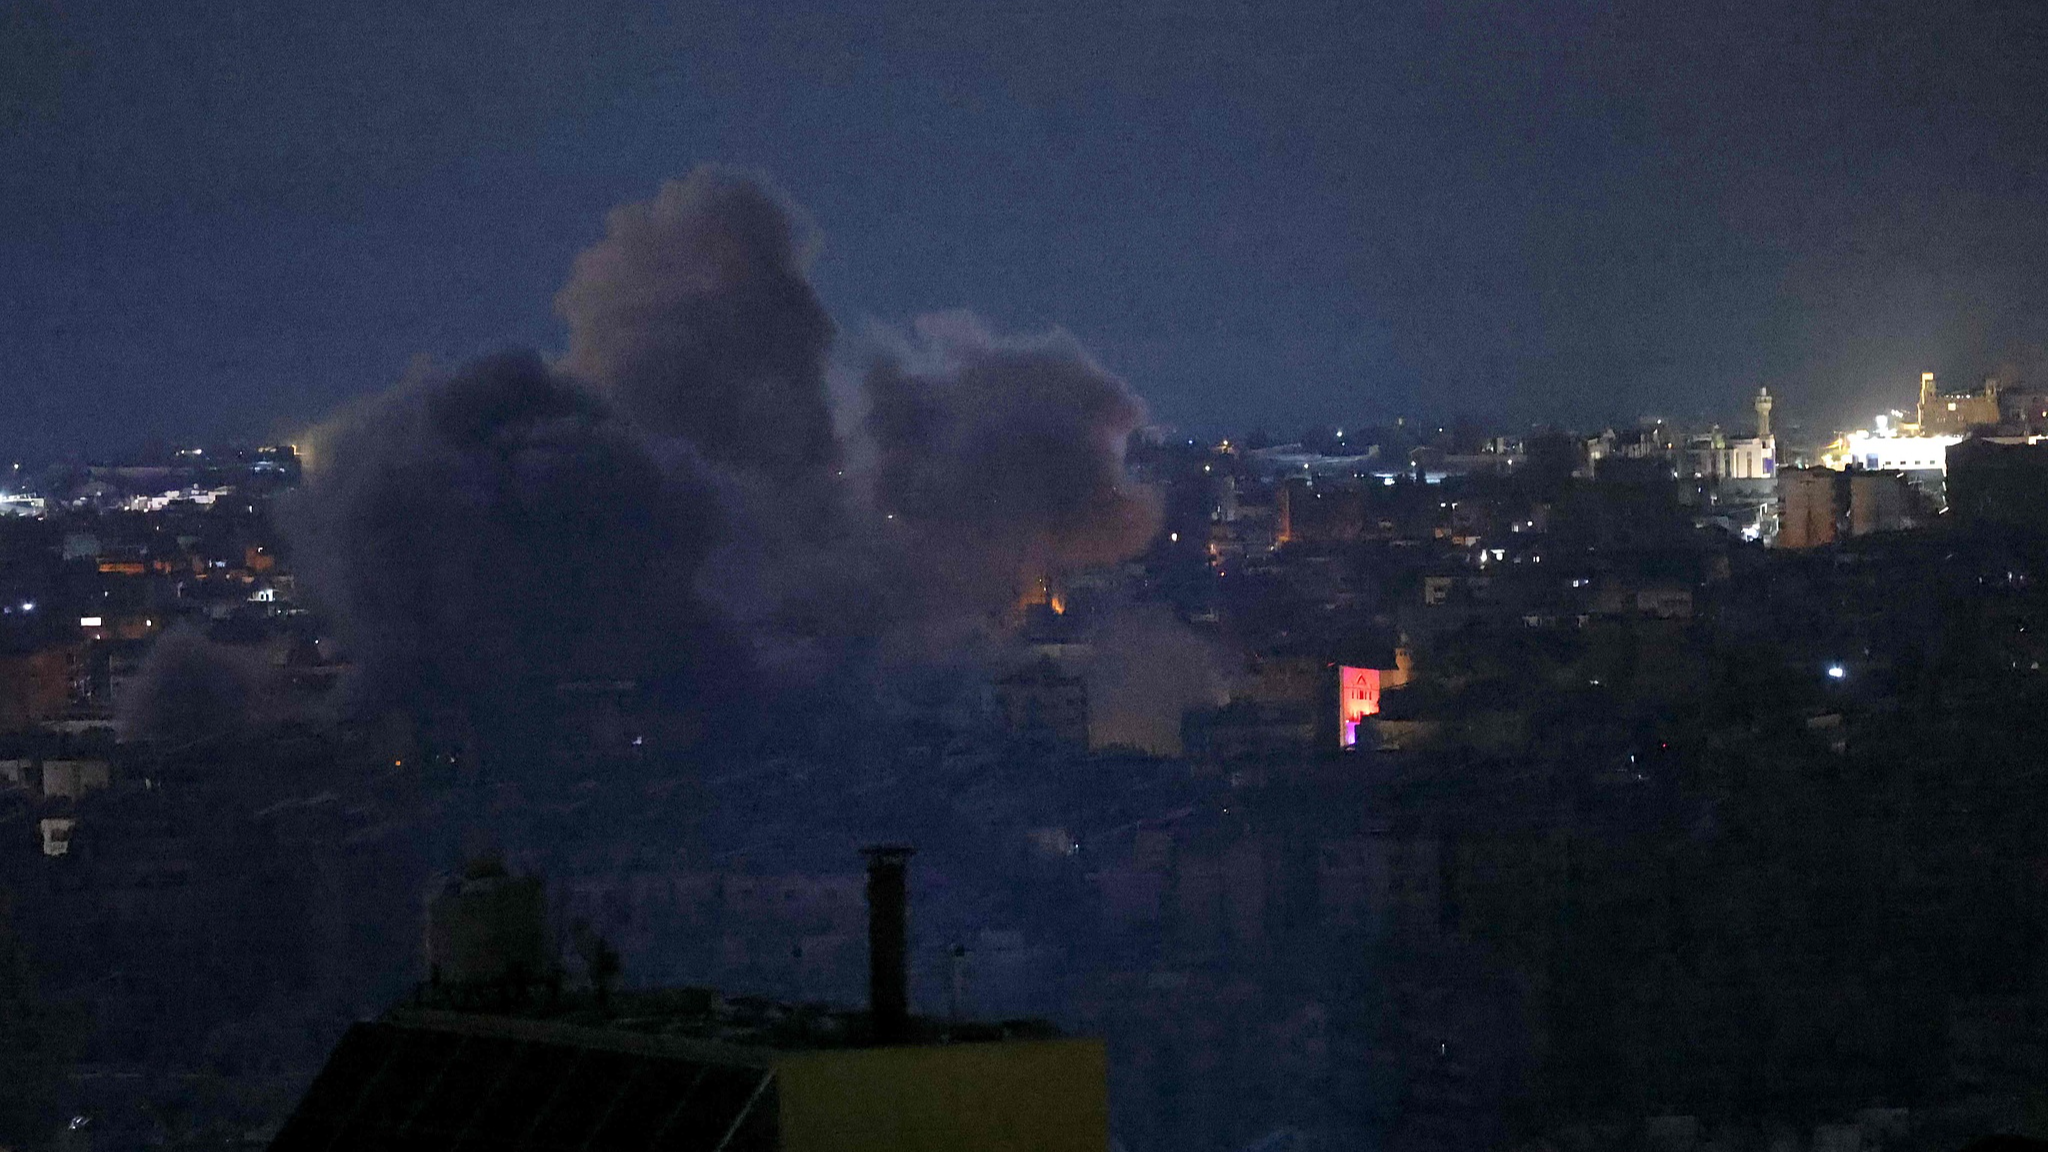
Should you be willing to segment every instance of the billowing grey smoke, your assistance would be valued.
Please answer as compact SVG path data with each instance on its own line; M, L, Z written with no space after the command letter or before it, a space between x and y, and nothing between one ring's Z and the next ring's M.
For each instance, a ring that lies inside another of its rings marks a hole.
M782 696L818 713L821 683L844 688L854 709L877 659L957 657L961 644L987 643L988 620L1041 580L1137 554L1157 527L1155 499L1125 479L1123 443L1144 416L1141 401L1064 334L1001 340L965 313L924 317L867 372L851 452L835 437L824 367L833 328L804 274L810 233L780 196L752 177L710 166L612 214L606 238L580 255L556 305L571 327L569 353L552 366L525 352L492 358L453 374L424 373L329 425L316 439L306 486L283 509L299 570L336 622L357 669L352 699L359 708L403 707L433 731L512 760L544 745L562 686L588 680L654 686L653 709L694 715L705 727L732 731L745 704L744 669L779 671Z
M873 501L893 542L915 560L915 574L928 598L953 608L997 609L1042 579L1083 567L1120 561L1140 552L1157 528L1159 512L1154 494L1130 484L1124 470L1124 443L1144 418L1143 404L1121 380L1102 369L1064 332L1028 339L998 339L969 314L947 313L918 319L915 340L878 359L867 375L865 431Z
M174 747L236 738L246 734L266 710L267 669L260 654L216 643L192 625L181 624L159 638L121 695L117 727L125 740L154 740Z
M543 719L562 711L557 695L566 683L631 681L678 693L677 708L693 708L695 666L706 660L742 663L711 647L715 637L692 593L694 576L719 531L719 515L684 458L659 463L598 397L549 369L535 353L514 352L487 358L452 374L421 374L316 433L308 480L287 504L285 520L300 572L321 604L333 614L356 669L355 704L372 709L400 706L443 738L504 759L531 754Z
M1162 756L1177 756L1183 753L1181 722L1187 710L1226 704L1228 696L1221 660L1210 642L1181 624L1164 604L1130 605L1108 614L1089 637L1091 651L1083 670L1088 695L1091 744L1098 747L1123 746Z
M843 636L875 586L855 575L861 568L841 500L838 457L824 370L834 328L805 275L813 234L796 209L758 177L717 166L700 166L684 180L668 182L654 199L614 210L605 238L580 254L555 306L570 325L571 347L559 366L613 400L623 419L655 440L685 446L701 460L734 527L701 581L704 594L755 638L763 655L786 664L815 665L814 639Z
M787 476L819 472L832 464L837 454L823 374L834 327L806 276L811 234L786 201L758 178L717 166L701 166L685 180L668 182L654 199L613 210L605 239L581 253L555 305L570 327L570 348L560 366L610 396L624 416L650 433L689 440L705 458L728 468Z

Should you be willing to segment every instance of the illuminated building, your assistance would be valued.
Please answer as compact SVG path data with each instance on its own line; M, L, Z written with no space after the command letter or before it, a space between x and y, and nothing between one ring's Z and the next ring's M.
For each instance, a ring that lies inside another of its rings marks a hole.
M1339 666L1339 746L1347 749L1357 746L1360 725L1368 717L1378 714L1380 710L1381 678L1377 669L1348 666Z
M1777 445L1770 429L1770 416L1774 402L1766 389L1760 389L1754 403L1757 434L1746 438L1729 438L1717 429L1686 444L1684 459L1693 478L1745 484L1768 486L1776 475Z
M1202 758L1221 760L1302 753L1312 746L1329 749L1334 730L1336 748L1350 749L1361 743L1363 721L1380 713L1383 691L1400 688L1410 681L1413 664L1407 649L1396 647L1349 648L1348 662L1336 662L1308 653L1269 653L1253 657L1246 680L1229 706L1190 718Z
M1987 379L1981 391L1965 393L1942 393L1937 388L1934 372L1925 372L1921 375L1918 406L1917 430L1922 436L1954 435L1959 437L1974 428L1998 425L2001 419L2000 394L2003 386L1995 379Z
M0 515L14 515L28 517L42 516L46 509L45 499L40 496L18 493L0 492Z
M1854 468L1872 471L1945 472L1947 448L1964 440L1960 434L1920 435L1896 434L1882 422L1876 432L1858 431L1845 434L1823 453L1821 461L1825 467L1839 471Z
M1989 379L1980 393L1943 394L1937 389L1933 372L1921 375L1916 421L1903 423L1898 412L1875 418L1873 429L1844 433L1821 453L1821 465L1836 470L1856 469L1941 475L1946 471L1946 449L1964 439L1972 430L1999 425L2001 384Z
M1684 454L1692 476L1696 479L1748 481L1767 481L1774 477L1776 466L1774 443L1767 438L1751 438L1729 439L1717 433L1688 444Z

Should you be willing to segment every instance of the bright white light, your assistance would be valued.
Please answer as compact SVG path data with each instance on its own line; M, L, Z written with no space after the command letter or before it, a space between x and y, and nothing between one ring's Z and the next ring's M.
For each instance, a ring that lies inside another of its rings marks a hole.
M1830 664L1826 671L1828 677L1835 680L1840 680L1846 678L1846 670L1842 664Z
M99 616L82 616L79 621L81 627L91 628L95 628L103 626L103 618Z
M21 611L28 613L35 612L37 605L33 600L21 602L20 607Z

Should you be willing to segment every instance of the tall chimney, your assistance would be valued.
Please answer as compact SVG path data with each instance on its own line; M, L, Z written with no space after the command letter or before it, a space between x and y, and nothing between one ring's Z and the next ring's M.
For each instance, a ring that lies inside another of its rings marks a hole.
M907 907L906 884L907 862L915 850L907 846L874 846L862 850L868 861L867 897L869 908L870 982L870 1014L874 1037L878 1043L901 1043L908 1038L909 1011L907 985Z

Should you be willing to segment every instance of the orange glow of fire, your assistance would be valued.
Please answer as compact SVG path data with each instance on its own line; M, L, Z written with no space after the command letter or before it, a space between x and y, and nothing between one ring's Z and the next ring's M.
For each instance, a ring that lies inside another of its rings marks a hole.
M1067 610L1067 598L1054 579L1046 575L1036 575L1023 578L1019 583L1019 591L1014 604L1014 611L1020 615L1037 606L1044 605L1056 615L1064 615Z

